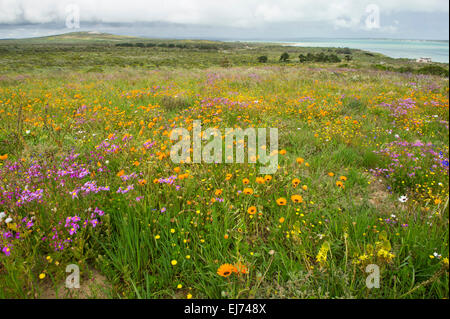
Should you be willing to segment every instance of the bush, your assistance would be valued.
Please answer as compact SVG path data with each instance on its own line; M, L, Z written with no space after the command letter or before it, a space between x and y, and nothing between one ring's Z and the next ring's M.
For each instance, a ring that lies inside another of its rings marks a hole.
M289 54L286 52L284 52L280 57L280 61L283 62L284 62L288 61L289 57Z
M347 47L343 48L340 48L336 49L336 53L341 54L351 54L351 50Z
M308 62L322 62L337 63L341 62L341 59L335 54L325 54L322 52L318 53L320 54L316 54L308 53L306 56L302 54L299 55L299 60L301 63Z
M268 57L266 56L262 56L258 57L258 62L262 63L266 63L268 61Z
M427 65L417 70L417 73L422 74L433 75L449 77L449 70L446 69L438 65Z

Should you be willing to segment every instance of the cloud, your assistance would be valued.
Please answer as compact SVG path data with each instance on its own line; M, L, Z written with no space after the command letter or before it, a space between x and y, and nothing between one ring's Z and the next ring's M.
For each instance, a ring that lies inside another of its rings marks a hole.
M397 12L449 12L449 6L447 0L300 0L229 0L225 1L209 0L129 0L125 1L115 0L0 0L0 24L22 24L51 23L65 21L68 14L66 10L68 5L75 4L80 8L80 22L111 23L162 22L186 24L252 28L272 23L315 22L324 22L339 28L345 28L364 27L367 6L371 4L378 6L381 14L391 14Z

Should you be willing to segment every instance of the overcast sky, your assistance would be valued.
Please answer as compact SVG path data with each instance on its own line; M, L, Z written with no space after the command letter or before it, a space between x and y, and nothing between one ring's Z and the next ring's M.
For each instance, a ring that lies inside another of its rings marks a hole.
M449 6L447 0L275 0L176 0L128 0L124 1L116 0L0 0L0 38L16 38L45 35L87 30L152 37L229 39L241 39L282 40L311 37L338 37L428 39L449 40ZM76 18L79 17L79 29Z

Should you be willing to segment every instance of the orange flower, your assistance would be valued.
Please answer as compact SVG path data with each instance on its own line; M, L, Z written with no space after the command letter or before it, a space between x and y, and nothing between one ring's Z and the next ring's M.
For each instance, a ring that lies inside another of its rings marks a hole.
M328 174L331 178L332 176L333 178L334 174L333 172L329 172Z
M257 212L257 208L254 206L250 206L248 209L248 214L253 215Z
M237 268L230 264L226 263L224 264L223 264L218 268L217 273L219 276L226 277L230 276L233 272L237 273Z
M256 177L256 183L260 184L264 184L265 182L264 178L262 177Z
M153 181L154 185L155 184L159 183L159 181L156 177Z
M244 194L249 195L253 194L253 189L251 188L245 188L243 191Z
M230 180L232 178L232 174L226 174L226 176L225 180Z
M247 266L239 262L234 266L237 268L238 272L242 274L246 274L248 273L248 269Z
M244 178L242 182L243 182L244 185L250 184L248 183L250 182L248 178Z
M281 149L283 150L280 150L279 154L281 155L285 155L286 154L286 150L285 149Z
M344 186L342 182L341 181L337 181L336 183L336 187L337 186L341 188L344 188Z
M8 158L8 154L3 154L5 155L0 155L0 160L6 160Z
M138 181L139 185L143 186L144 185L148 182L144 179L142 179Z
M136 161L132 164L135 166L139 166L140 165L139 161Z
M179 173L181 169L179 168L181 167L176 167L172 170L176 173Z
M291 199L294 203L302 203L303 201L303 199L301 195L293 195L292 194Z
M300 182L301 181L297 178L294 178L292 181L292 185L294 188L298 186Z
M264 178L265 181L267 182L271 181L272 177L271 175L265 175Z
M342 181L346 181L347 179L347 177L345 176L340 176L339 180L340 179Z
M220 196L222 193L222 189L219 189L215 190L215 196Z
M304 161L304 159L300 157L296 159L296 162L300 165L302 165Z
M307 185L303 185L302 188L302 189L306 191L308 189Z
M123 176L125 174L124 170L122 170L118 172L117 175L119 177Z
M279 223L284 223L285 219L286 218L282 217L279 219Z
M278 199L277 198L276 202L279 206L283 206L286 205L287 202L285 198L282 197Z

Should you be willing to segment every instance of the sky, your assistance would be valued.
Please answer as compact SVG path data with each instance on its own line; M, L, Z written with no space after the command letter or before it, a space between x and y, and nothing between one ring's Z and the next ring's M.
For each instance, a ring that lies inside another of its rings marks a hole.
M306 38L383 38L406 39L449 40L449 5L447 0L272 0L157 0L25 0L0 0L0 38L18 38L42 36L78 31L96 31L116 34L162 38L198 38L224 40L279 40L283 41Z

